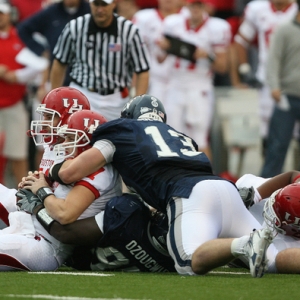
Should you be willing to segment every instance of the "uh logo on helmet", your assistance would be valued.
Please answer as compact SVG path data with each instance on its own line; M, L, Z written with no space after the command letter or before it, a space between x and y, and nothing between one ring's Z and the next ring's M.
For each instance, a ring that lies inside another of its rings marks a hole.
M121 118L135 119L144 120L154 120L161 121L166 123L166 113L163 105L161 101L155 97L147 94L137 96L133 98L126 104L121 112Z
M285 187L274 192L266 202L264 209L264 215L266 223L270 226L276 229L277 232L293 237L300 238L300 183L294 183Z

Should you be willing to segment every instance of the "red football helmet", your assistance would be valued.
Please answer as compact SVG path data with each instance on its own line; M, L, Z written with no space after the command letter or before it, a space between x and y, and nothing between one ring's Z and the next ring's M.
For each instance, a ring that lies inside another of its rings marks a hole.
M285 187L274 192L266 202L264 208L264 217L266 222L269 227L274 228L279 233L298 238L300 238L300 183L294 183Z
M69 157L74 157L78 155L91 147L90 143L92 134L97 127L102 124L108 121L100 114L93 111L87 110L83 110L74 113L70 116L66 124L58 128L58 134L64 137L65 141L62 143L55 145L54 149L60 157L68 158ZM77 149L77 153L75 154L76 149Z
M51 145L55 144L59 142L59 136L57 135L56 128L66 124L67 121L70 115L76 111L84 109L90 110L90 106L89 102L87 98L83 93L78 90L74 88L68 87L61 87L52 90L45 96L41 104L37 107L36 111L41 114L40 120L33 120L31 123L31 127L30 134L33 138L36 145ZM58 124L53 124L55 116L59 116L59 120ZM44 118L44 115L47 115L47 118Z

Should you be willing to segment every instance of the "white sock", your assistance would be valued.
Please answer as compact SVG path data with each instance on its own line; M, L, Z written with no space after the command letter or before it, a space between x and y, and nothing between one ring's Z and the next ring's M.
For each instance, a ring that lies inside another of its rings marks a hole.
M249 236L242 236L244 237L236 238L234 239L231 244L231 252L233 256L237 257L246 253L244 251L244 246L245 246L249 239Z

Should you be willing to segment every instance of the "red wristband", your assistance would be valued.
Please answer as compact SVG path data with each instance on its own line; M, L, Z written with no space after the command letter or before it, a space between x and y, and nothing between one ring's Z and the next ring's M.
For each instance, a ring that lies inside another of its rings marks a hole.
M293 179L293 183L296 183L296 179L297 181L300 177L300 174L298 175ZM299 183L300 183L300 182L299 181Z

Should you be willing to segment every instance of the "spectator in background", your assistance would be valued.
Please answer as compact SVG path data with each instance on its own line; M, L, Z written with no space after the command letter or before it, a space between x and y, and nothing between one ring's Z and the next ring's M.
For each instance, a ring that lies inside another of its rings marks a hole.
M28 140L26 133L28 126L28 114L23 100L26 94L26 84L35 77L43 68L47 67L47 63L43 65L44 61L42 61L27 49L20 39L15 28L11 22L11 6L6 2L1 1L0 4L0 92L0 132L4 134L4 144L3 155L11 164L13 174L15 183L20 182L22 178L28 171L28 160L27 156ZM5 169L5 164L1 164L1 169Z
M64 0L52 4L34 14L22 22L19 23L17 27L20 36L24 43L34 52L38 55L47 57L52 63L53 57L52 53L59 36L66 24L73 19L90 12L89 4L84 0ZM51 64L50 62L49 68L44 72L43 76L40 76L29 90L30 106L31 119L37 119L36 109L46 94L50 91L49 76ZM43 153L43 148L36 148L31 140L30 147L30 157L36 157L30 160L31 169L37 169ZM68 86L70 82L70 78L67 76L63 85Z
M158 0L158 8L151 8L138 11L133 18L133 22L137 25L149 51L150 57L150 64L151 66L149 74L150 76L148 93L162 100L165 105L166 94L168 87L168 83L171 70L171 59L166 59L163 63L159 63L157 59L157 54L160 48L156 42L161 38L164 19L168 16L173 14L180 13L182 7L181 0Z
M46 50L50 55L50 60L53 61L53 51L59 36L67 23L71 20L85 14L89 13L90 9L88 3L84 0L63 0L59 2L51 4L51 5L28 18L23 22L19 23L17 28L20 36L24 43L33 51L38 55L42 55ZM44 86L48 79L47 75L39 87L40 101L50 89ZM36 37L39 33L46 41L42 44ZM68 85L69 81L64 83L64 85Z
M248 82L255 83L256 87L261 87L259 91L259 114L261 126L260 133L262 140L262 144L263 154L264 154L268 145L266 144L268 132L269 122L272 112L274 106L274 102L271 97L270 90L266 83L265 72L267 58L270 38L275 28L282 22L290 20L295 17L297 10L297 4L290 1L292 0L272 0L268 1L264 0L258 0L256 1L252 1L246 6L245 10L244 19L235 38L237 52L239 63L239 74ZM258 40L258 68L256 74L256 83L251 79L252 70L248 58L248 48L250 44L257 36ZM257 84L257 79L260 83Z
M16 23L22 22L23 21L35 13L36 13L45 7L50 4L51 0L10 0L10 3L12 7L13 11L13 16L14 20L12 20Z
M136 73L136 94L144 94L148 88L149 69L148 54L147 50L140 35L137 27L129 20L115 14L116 2L113 0L90 0L91 14L87 14L71 21L66 25L57 42L54 52L55 57L51 71L51 85L53 89L62 85L68 66L72 68L70 75L71 79L71 86L79 90L87 96L91 105L91 109L101 113L108 120L119 118L121 109L128 100L133 74Z
M190 12L190 16L186 16L178 14L167 17L164 22L163 33L180 39L185 42L193 44L196 48L190 60L170 54L165 53L158 59L163 59L168 56L172 58L173 62L169 77L169 86L165 105L168 112L168 123L179 131L187 134L195 140L199 147L198 151L203 151L210 159L211 157L209 142L209 135L214 107L213 72L226 73L228 64L228 56L227 52L230 41L230 26L226 21L219 18L209 17L205 10L203 2L199 0L188 0L188 7ZM163 50L169 51L170 45L168 39L164 38L159 43Z
M268 59L267 70L267 81L270 87L272 97L275 105L270 122L268 141L268 146L261 176L264 177L271 177L281 173L289 145L293 135L293 131L296 121L300 121L300 90L299 86L300 80L300 13L299 9L300 5L300 0L297 0L298 4L298 12L295 19L278 27L275 32L271 40Z

